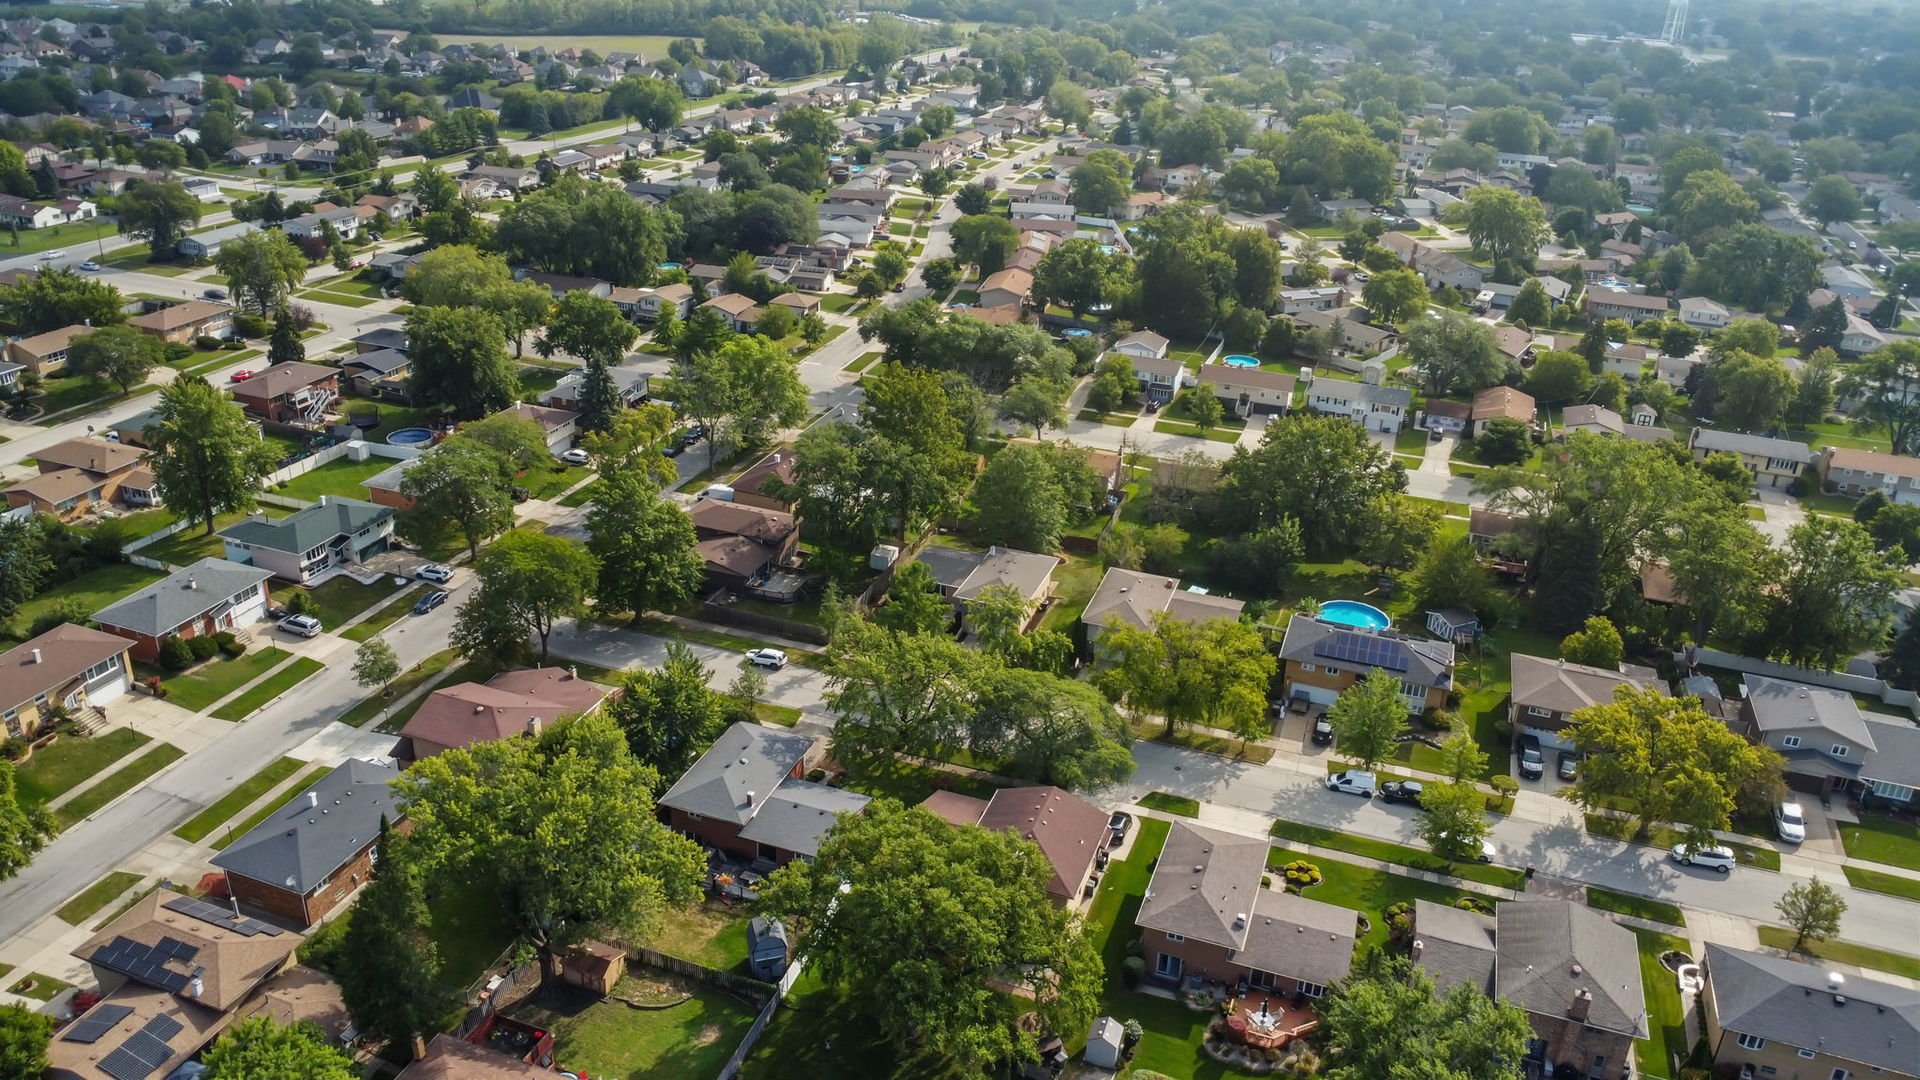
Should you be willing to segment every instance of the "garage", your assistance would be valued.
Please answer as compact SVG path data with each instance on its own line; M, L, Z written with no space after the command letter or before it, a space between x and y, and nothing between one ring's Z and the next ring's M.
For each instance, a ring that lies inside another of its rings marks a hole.
M1543 753L1565 749L1574 749L1574 743L1568 736L1568 729L1547 730L1525 725L1522 730L1524 734L1531 735L1539 740Z

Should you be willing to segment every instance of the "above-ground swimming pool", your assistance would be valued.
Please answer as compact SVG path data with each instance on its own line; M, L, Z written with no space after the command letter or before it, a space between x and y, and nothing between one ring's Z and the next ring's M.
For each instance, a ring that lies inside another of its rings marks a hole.
M410 427L396 430L388 435L386 440L389 444L397 446L423 446L431 442L433 437L432 431L424 427Z
M1222 362L1228 366L1241 367L1258 367L1260 362L1257 358L1241 354L1235 354L1222 357Z
M1367 604L1351 601L1332 601L1321 605L1319 617L1323 621L1369 629L1385 629L1390 626L1391 620L1382 610Z

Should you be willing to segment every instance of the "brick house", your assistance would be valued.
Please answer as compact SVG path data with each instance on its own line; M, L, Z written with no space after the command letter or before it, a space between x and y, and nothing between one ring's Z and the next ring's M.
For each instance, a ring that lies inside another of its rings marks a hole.
M1262 888L1269 846L1268 841L1226 833L1176 820L1172 824L1136 918L1148 974L1158 981L1175 983L1197 977L1318 999L1328 986L1349 974L1356 940L1354 912L1280 890Z
M709 580L714 587L745 587L763 577L771 568L790 561L799 541L799 520L790 514L722 499L699 498L688 511L697 536L696 550L705 562Z
M402 729L398 756L411 763L449 750L536 732L562 718L591 712L616 693L616 688L581 678L570 669L550 666L501 672L483 684L470 682L438 688L427 697Z
M1818 460L1818 456L1808 444L1765 436L1697 427L1691 430L1689 446L1696 461L1703 461L1710 453L1727 452L1736 455L1742 464L1754 477L1755 486L1773 489L1786 487L1797 479L1802 469Z
M1842 976L1814 964L1710 943L1705 948L1704 1034L1719 1076L1815 1077L1821 1080L1848 1080L1869 1075L1894 1080L1914 1080L1920 1072L1920 991L1861 975Z
M1572 746L1563 735L1575 711L1612 701L1618 688L1630 686L1654 690L1665 695L1668 691L1654 669L1631 664L1618 671L1513 652L1510 657L1512 686L1511 703L1512 728L1517 733L1534 735L1549 749Z
M277 423L318 422L339 395L340 369L304 362L289 362L266 367L247 380L233 384L231 392L235 400L255 418Z
M128 325L159 338L166 342L189 344L199 337L227 338L231 336L233 309L229 306L201 300L190 300L129 319Z
M1521 899L1500 904L1493 917L1417 899L1413 961L1428 970L1441 990L1467 984L1524 1009L1533 1034L1527 1045L1524 1076L1558 1075L1561 1066L1591 1080L1632 1077L1634 1041L1649 1035L1647 1009L1639 969L1637 940L1629 930L1584 906L1567 901ZM1664 1072L1666 1063L1648 1063Z
M1051 785L1000 789L984 800L951 791L934 791L920 805L959 827L973 825L992 830L1010 829L1036 844L1053 869L1045 888L1055 906L1068 907L1081 899L1096 860L1110 833L1108 812L1073 794Z
M393 508L336 496L322 496L319 503L278 520L257 514L219 531L229 561L259 566L294 584L309 584L341 567L360 565L366 558L385 550L393 533Z
M1218 620L1238 621L1244 608L1242 601L1179 588L1179 579L1116 567L1107 569L1081 616L1090 644L1112 625L1124 625L1139 629L1151 629L1156 616L1191 622Z
M731 725L658 801L660 817L667 825L706 846L748 862L775 865L817 854L820 839L840 813L861 813L870 800L867 796L802 779L824 749L810 737L787 730L737 722Z
M231 895L242 903L304 929L327 916L371 876L382 819L398 826L403 812L389 784L400 774L394 766L349 758L212 858L212 864L225 871Z
M158 662L161 641L170 636L188 639L246 627L266 617L269 593L264 583L273 575L267 570L209 556L92 614L93 621L104 631L133 641L128 651L136 659L150 664Z
M768 480L772 479L779 483L790 485L795 481L795 456L790 446L775 450L751 466L731 483L734 493L733 500L737 503L790 513L795 509L795 503L775 496L768 489Z
M9 506L70 520L104 503L119 502L134 506L151 506L160 502L155 478L139 449L104 439L85 437L67 440L41 451L36 460L38 474L4 490Z
M1451 689L1455 650L1452 643L1414 638L1391 630L1369 630L1297 613L1291 616L1280 648L1284 693L1288 700L1303 699L1315 705L1331 705L1346 688L1360 682L1375 669L1388 671L1401 682L1401 698L1411 713L1444 708Z

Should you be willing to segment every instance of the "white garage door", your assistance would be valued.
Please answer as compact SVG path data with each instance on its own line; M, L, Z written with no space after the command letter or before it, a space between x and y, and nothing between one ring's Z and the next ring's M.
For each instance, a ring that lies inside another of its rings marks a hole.
M1289 698L1304 698L1316 704L1331 706L1338 698L1338 692L1332 689L1296 683L1290 689Z
M1548 751L1563 749L1573 749L1574 744L1567 736L1567 730L1549 731L1529 726L1523 728L1524 733L1536 736L1539 740L1543 750Z

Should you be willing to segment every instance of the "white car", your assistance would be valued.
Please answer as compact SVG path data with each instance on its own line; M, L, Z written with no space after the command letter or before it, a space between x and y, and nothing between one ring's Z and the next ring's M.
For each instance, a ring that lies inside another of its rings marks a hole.
M758 666L779 670L787 664L788 660L786 653L782 650L774 648L759 648L747 652L744 657L748 662Z
M1776 806L1773 814L1776 831L1781 840L1789 843L1798 844L1804 841L1806 833L1805 826L1806 820L1799 804L1793 801L1783 801Z
M1329 775L1325 781L1325 785L1329 790L1359 795L1366 798L1372 798L1377 790L1377 778L1375 773L1362 770L1348 770Z
M277 624L281 630L306 638L317 637L323 630L321 622L315 617L308 615L289 615Z
M1695 866L1717 870L1720 874L1728 874L1737 861L1732 849L1722 846L1704 847L1696 849L1684 843L1673 847L1671 857L1675 862L1688 866Z
M559 460L568 465L578 466L587 464L589 459L587 451L580 448L574 448L566 451L559 456Z
M95 260L90 259L80 263L80 269L89 272L96 272L102 269L101 264Z
M1490 863L1495 859L1496 849L1491 841L1483 838L1479 843L1476 857L1479 862ZM1448 834L1442 833L1438 838L1442 847L1448 846Z
M437 583L444 584L450 581L453 572L451 567L440 564L429 564L419 568L416 572L416 577L425 580Z
M52 261L58 259L64 258L68 255L63 249L52 249L41 253L38 257L40 261Z

